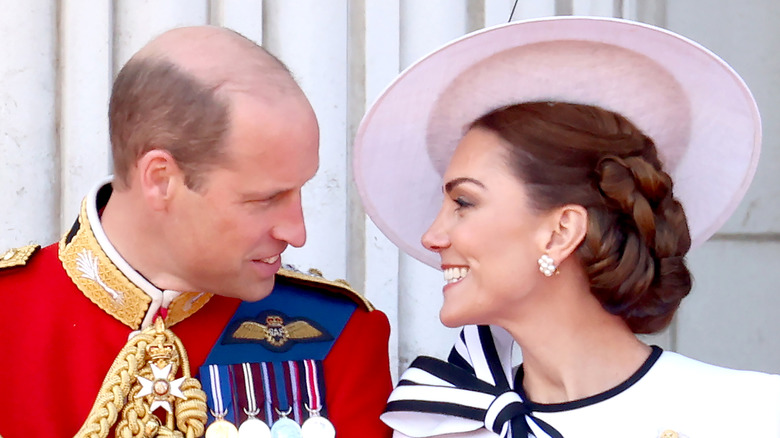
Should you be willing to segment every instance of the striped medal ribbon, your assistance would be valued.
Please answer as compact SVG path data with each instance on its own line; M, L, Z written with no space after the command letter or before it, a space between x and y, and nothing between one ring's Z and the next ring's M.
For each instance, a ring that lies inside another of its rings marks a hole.
M230 388L229 377L226 372L222 374L219 366L213 364L208 366L209 372L209 379L211 396L210 400L212 405L210 406L211 412L216 420L206 429L205 438L238 438L238 431L234 424L224 419L228 413L224 403L225 398L230 396Z
M241 424L238 430L238 438L271 438L271 431L267 424L256 416L262 412L258 405L257 394L254 378L259 377L263 390L260 395L262 396L261 403L265 400L268 405L268 399L266 391L265 379L262 373L262 369L259 364L241 363L243 364L233 366L234 374L236 382L236 390L239 394L238 399L245 402L244 412L248 418Z
M285 363L272 363L270 369L274 377L268 380L275 383L276 405L274 409L278 417L271 427L271 438L302 438L301 431L301 427L296 419L300 419L300 411L297 407L299 402L297 379L297 374L293 371L297 368L292 360ZM293 419L288 417L291 413L295 419Z
M319 362L309 359L303 361L306 390L308 402L305 407L309 414L309 418L305 420L301 428L303 438L335 438L336 432L332 423L325 417L320 414L323 406L322 399L321 377Z

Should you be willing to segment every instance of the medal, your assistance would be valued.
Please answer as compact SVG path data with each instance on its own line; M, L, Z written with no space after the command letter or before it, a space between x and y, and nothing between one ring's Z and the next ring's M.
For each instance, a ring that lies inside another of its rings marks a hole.
M207 427L205 434L205 438L238 438L239 433L235 426L231 423L221 418L219 418Z
M256 413L248 412L249 418L241 424L237 434L238 438L271 438L272 436L271 431L266 423L255 417Z
M310 416L303 424L301 428L301 434L302 438L335 438L336 434L334 426L327 418L320 416L318 412L309 410Z
M215 412L214 410L211 410L212 415L215 417L215 421L207 427L205 434L205 438L238 438L238 431L234 425L228 421L225 420L226 411Z
M286 417L292 410L292 408L288 408L287 412L282 412L277 409L276 410L280 417L273 425L271 429L271 438L302 438L301 431L301 427L294 421Z

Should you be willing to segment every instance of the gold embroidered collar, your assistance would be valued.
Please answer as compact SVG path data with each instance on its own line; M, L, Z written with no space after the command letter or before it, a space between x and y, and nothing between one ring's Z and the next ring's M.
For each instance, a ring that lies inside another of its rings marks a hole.
M150 326L161 308L167 309L164 326L169 327L183 320L196 312L208 302L213 294L190 292L164 291L157 288L131 267L119 254L110 242L103 231L99 218L99 210L105 206L112 191L110 181L98 185L83 201L78 219L71 230L62 239L59 246L59 257L65 270L76 286L94 303L106 312L134 330Z

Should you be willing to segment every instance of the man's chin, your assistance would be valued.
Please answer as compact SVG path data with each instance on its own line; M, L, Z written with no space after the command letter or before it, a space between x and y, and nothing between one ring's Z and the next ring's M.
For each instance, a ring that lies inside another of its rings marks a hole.
M275 283L274 278L253 284L251 288L243 288L236 297L244 301L251 302L255 302L263 299L270 295L273 289Z

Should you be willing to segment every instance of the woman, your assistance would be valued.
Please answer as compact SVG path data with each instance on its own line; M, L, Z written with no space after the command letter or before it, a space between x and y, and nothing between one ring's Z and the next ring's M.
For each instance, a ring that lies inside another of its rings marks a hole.
M590 18L559 18L510 24L464 37L418 62L387 89L364 119L356 141L356 181L369 215L392 240L410 254L443 270L446 283L440 317L445 326L466 326L447 362L421 356L413 363L390 398L383 420L400 436L605 437L657 437L780 436L780 376L720 368L642 343L634 334L657 332L667 327L692 283L684 258L691 246L701 244L725 221L743 195L755 169L761 129L755 103L741 79L719 58L689 40L659 29L626 21ZM513 341L523 350L523 365L512 371L510 356ZM444 195L436 213L428 206L437 192ZM411 239L422 234L423 248L440 259L432 259Z

